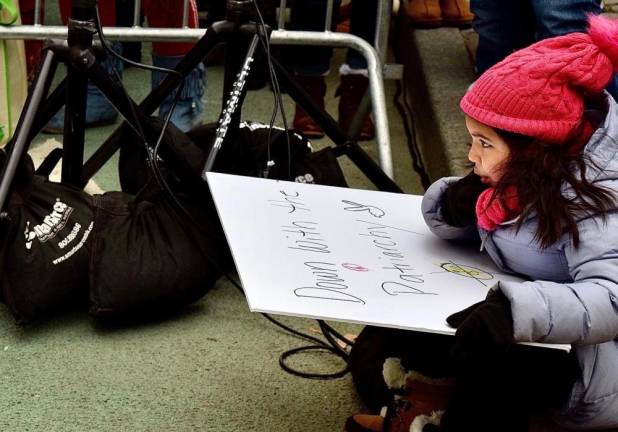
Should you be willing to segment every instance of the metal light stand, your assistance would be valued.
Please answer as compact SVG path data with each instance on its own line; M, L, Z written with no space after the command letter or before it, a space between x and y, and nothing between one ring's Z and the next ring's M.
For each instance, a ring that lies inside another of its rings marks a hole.
M0 221L6 218L5 206L18 165L32 140L65 103L65 115L62 172L62 182L81 187L118 151L118 140L114 139L127 127L139 130L138 122L144 122L177 87L180 83L208 54L219 43L227 43L224 88L223 109L221 114L213 148L208 157L204 172L211 169L218 151L225 140L233 139L238 130L241 106L247 91L244 84L256 55L264 55L263 50L259 50L259 26L250 20L253 7L252 0L227 0L227 16L225 20L213 23L201 38L175 67L176 74L169 74L139 105L127 96L120 82L112 80L100 65L105 53L98 47L93 46L93 36L96 32L96 0L73 0L67 41L52 40L48 42L13 137L7 146L7 160L0 172ZM291 97L317 122L336 145L335 151L338 156L347 155L380 190L395 192L402 191L361 148L355 141L351 141L333 118L316 104L276 60L272 59L275 72ZM125 120L84 164L85 117L88 79L97 86ZM48 97L48 93L59 61L67 65L67 76ZM171 157L162 147L163 157ZM271 32L266 25L267 38Z

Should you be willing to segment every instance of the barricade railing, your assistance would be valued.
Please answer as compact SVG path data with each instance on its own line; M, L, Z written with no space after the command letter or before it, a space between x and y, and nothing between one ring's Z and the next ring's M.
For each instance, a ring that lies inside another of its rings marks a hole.
M366 59L368 66L369 90L360 107L351 127L351 135L360 128L364 117L371 108L375 125L379 164L384 172L393 179L393 170L389 131L383 79L401 79L403 70L401 65L385 63L392 8L392 0L377 0L378 8L374 45L355 35L331 31L333 15L333 0L327 0L327 10L323 32L285 30L286 0L280 0L278 22L278 29L272 32L270 42L275 45L308 45L355 49ZM188 28L188 12L189 0L183 0L183 9L182 28L149 28L140 26L141 0L136 0L134 11L135 15L133 27L103 27L106 38L117 41L164 42L195 42L205 34L206 29L198 28ZM67 28L63 26L40 25L40 0L35 0L34 25L0 26L0 39L22 39L26 40L67 39Z

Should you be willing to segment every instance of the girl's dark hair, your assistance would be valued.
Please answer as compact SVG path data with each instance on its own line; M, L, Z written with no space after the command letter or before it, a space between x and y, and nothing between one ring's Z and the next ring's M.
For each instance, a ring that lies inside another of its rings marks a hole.
M502 205L506 208L506 191L514 187L517 192L519 203L519 208L523 210L516 226L518 230L528 215L535 212L538 222L535 238L543 249L555 243L565 232L569 233L575 247L579 246L579 232L577 226L577 219L588 214L600 214L604 220L608 210L614 207L615 199L611 192L586 180L586 165L597 166L580 151L572 151L577 147L583 147L575 142L558 145L545 143L530 137L501 130L495 130L509 146L510 154L503 168L503 175L495 187L494 197L501 200ZM563 197L562 188L565 183L572 188L575 199Z

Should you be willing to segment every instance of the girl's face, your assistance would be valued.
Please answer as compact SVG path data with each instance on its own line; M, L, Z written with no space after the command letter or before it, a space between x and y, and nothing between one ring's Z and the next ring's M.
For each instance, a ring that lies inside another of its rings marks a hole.
M502 169L510 153L509 147L503 139L496 133L494 129L471 118L466 115L466 126L472 138L472 143L468 155L469 160L474 163L474 172L481 177L482 182L492 185L495 185L502 175Z

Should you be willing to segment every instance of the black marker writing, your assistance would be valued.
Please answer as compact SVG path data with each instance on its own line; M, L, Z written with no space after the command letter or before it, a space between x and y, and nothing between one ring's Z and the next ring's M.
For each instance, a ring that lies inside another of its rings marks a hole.
M283 207L289 209L288 213L293 213L298 210L309 211L311 210L307 207L303 200L299 198L300 194L297 192L289 193L285 191L281 190L280 193L283 197L282 199L274 200L268 200L272 206Z
M399 294L410 294L433 295L437 295L437 293L427 292L415 287L399 282L388 281L382 283L382 290L389 295L393 296L397 296Z
M361 204L346 200L341 201L349 206L344 208L344 210L349 211L361 212L364 211L368 212L372 216L378 218L383 217L386 213L381 209L375 206Z
M288 238L292 237L293 246L288 246L289 249L301 250L301 251L321 253L331 253L328 245L322 237L316 222L308 221L293 221L288 225L281 226L283 232L289 233Z
M345 280L339 276L337 264L318 261L310 261L303 264L311 273L315 280L313 286L306 286L295 289L294 292L297 297L314 298L319 299L350 302L365 304L365 301L358 297L346 292L349 288Z
M401 228L394 227L370 221L366 221L357 219L357 221L363 223L367 224L372 225L369 229L376 229L380 228L384 229L384 228L407 232L413 234L424 236L424 234L422 233L412 231Z
M405 262L406 258L404 254L399 247L397 240L391 235L389 230L405 231L414 234L422 234L382 224L375 223L362 220L356 220L364 224L365 231L359 235L370 239L372 245L380 251L380 258L384 258L389 262L381 268L387 270L394 271L396 275L396 280L382 282L381 287L384 292L389 295L394 296L401 294L410 294L437 295L437 293L423 291L418 285L425 282L422 274L416 274L413 267L409 264Z

